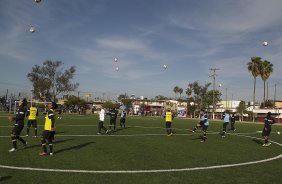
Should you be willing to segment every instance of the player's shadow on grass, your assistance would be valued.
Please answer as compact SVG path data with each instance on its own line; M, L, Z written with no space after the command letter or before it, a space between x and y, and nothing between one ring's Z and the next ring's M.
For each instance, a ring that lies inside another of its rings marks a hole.
M262 144L261 140L258 139L254 139L253 137L252 141L256 143L261 145Z
M63 149L56 151L55 150L55 154L61 153L67 151L73 150L77 150L82 149L82 148L87 146L93 143L96 143L94 142L88 142L86 143L80 144L78 145Z
M0 181L4 181L8 180L12 178L12 176L0 176Z
M62 139L64 140L59 140L53 141L53 144L63 143L67 141L74 140L72 139ZM41 147L43 145L39 144L35 144L37 145L30 145L29 147L29 145L24 149L29 149L37 147Z

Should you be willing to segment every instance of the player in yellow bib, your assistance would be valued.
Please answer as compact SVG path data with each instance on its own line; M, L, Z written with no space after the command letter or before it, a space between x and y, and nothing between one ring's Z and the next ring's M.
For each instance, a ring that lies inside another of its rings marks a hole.
M53 143L55 132L55 109L57 108L57 104L55 102L51 102L53 103L48 104L48 111L46 114L44 128L44 130L42 134L41 141L43 150L44 151L40 153L40 156L47 156L49 152L49 156L50 155L53 155ZM47 140L48 142L49 147L49 151L48 153L47 150Z
M36 105L32 103L30 108L27 111L26 117L28 118L27 129L26 137L30 136L29 135L29 131L31 126L33 127L35 132L34 137L37 137L37 123L38 109L34 106Z
M165 116L166 126L167 136L171 136L173 135L171 127L171 124L174 117L173 118L173 114L170 109L167 109L166 113L165 111Z

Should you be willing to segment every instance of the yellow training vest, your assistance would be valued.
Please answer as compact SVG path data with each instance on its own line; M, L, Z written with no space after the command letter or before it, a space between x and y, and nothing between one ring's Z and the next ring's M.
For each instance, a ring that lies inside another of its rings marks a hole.
M52 127L52 119L51 121L50 116L55 116L54 111L55 110L50 109L46 115L45 120L44 130L53 131L55 131L55 124L53 128Z
M29 111L30 109L29 113L28 120L36 120L37 116L37 108L35 107L30 107Z
M172 122L172 112L166 112L165 116L166 118L165 117L166 121L167 122Z

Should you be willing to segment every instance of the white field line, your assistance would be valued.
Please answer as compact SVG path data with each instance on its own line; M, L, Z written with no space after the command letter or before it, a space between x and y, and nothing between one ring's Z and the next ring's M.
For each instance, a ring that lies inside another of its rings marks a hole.
M201 170L216 169L234 167L249 165L257 164L271 161L282 158L282 154L279 155L274 157L273 157L261 160L246 162L234 164L217 165L213 166L201 167L187 168L173 169L169 169L149 170L97 170L75 170L55 169L36 168L26 167L20 167L12 166L0 165L0 168L10 169L19 170L41 171L48 172L53 172L74 173L82 173L103 174L125 174L130 173L128 174L141 173L156 173L173 172L190 171ZM249 136L234 134L230 134L234 136L239 136L254 139L260 139L260 138ZM281 147L282 147L282 144L272 141L271 142L273 143Z
M153 136L165 136L168 134L122 134L118 135L110 134L97 135L93 134L84 135L74 134L57 134L56 137L136 137ZM202 135L202 133L192 133L190 134L175 134L172 136L189 136L198 135ZM219 132L213 132L209 133L206 133L210 135L219 134ZM10 136L0 136L0 138L10 138Z

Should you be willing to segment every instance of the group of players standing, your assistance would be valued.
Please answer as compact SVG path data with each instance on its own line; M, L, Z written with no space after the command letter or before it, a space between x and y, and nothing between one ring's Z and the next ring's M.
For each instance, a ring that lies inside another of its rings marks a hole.
M201 141L202 143L206 142L207 138L207 130L209 125L208 116L206 112L202 109L200 111L200 122L190 131L194 133L198 128L202 128L203 135L201 137ZM267 115L264 120L264 127L262 133L262 135L264 139L264 144L261 145L264 146L268 146L272 143L270 142L269 141L269 136L271 132L271 125L275 123L275 119L271 116L271 112L268 112ZM235 126L236 117L234 112L230 117L229 112L225 111L223 118L223 130L221 133L221 137L224 138L226 137L226 130L227 126L231 121L231 126L230 130L232 131L236 131ZM168 109L165 113L167 136L171 136L173 135L171 127L171 124L174 117L170 109Z
M103 107L102 108L99 113L99 117L98 130L97 134L100 135L101 135L101 130L103 129L105 132L107 134L112 131L112 126L114 131L116 130L116 119L117 121L118 111L114 108L112 109L107 113L110 117L110 125L108 130L104 125L105 117L106 113ZM123 110L120 115L120 126L121 128L125 128L126 113L125 110Z
M14 126L11 133L12 147L9 151L9 152L13 152L17 151L18 147L17 144L17 140L18 140L23 143L24 149L27 145L27 141L24 140L20 135L24 127L24 121L27 116L28 121L27 128L27 132L26 136L28 137L29 135L29 131L31 126L35 129L35 133L34 137L37 137L37 123L38 109L31 103L29 108L27 109L28 102L25 98L21 100L19 102L19 106L16 111L15 117L11 116L8 117L9 121L14 122ZM53 142L55 134L55 110L57 107L57 103L53 102L47 105L48 110L47 110L45 118L44 129L41 136L41 143L43 151L39 154L42 156L53 155ZM49 147L49 151L47 151L47 143Z

